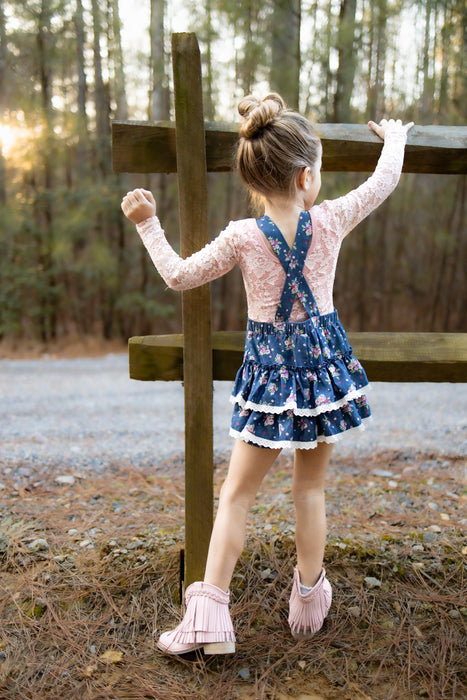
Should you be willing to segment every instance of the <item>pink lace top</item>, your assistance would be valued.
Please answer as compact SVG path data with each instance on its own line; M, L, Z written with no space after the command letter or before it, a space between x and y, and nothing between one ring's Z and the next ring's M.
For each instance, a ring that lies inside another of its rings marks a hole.
M167 241L157 216L148 219L138 225L137 230L157 269L169 287L178 290L184 290L201 285L221 276L238 264L242 271L247 297L249 319L264 322L273 322L285 279L285 273L279 260L267 245L266 239L253 218L231 222L212 242L190 257L183 259L176 253ZM352 229L389 196L398 183L403 162L406 133L400 129L386 133L382 152L374 173L360 186L344 196L315 205L310 209L313 228L313 236L304 267L304 274L317 302L321 314L333 312L333 285L338 256L342 240ZM290 316L290 321L304 321L308 316L297 298Z

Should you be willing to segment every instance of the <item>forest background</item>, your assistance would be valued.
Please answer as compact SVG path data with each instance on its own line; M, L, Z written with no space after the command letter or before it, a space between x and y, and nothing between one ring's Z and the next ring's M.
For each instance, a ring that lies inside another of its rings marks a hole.
M466 83L467 6L463 0L199 0L192 2L153 0L137 3L115 0L0 0L0 339L35 339L45 344L74 335L126 340L131 335L180 331L179 295L166 289L135 232L119 211L122 194L135 185L152 188L158 201L158 211L170 241L178 249L178 209L176 176L112 174L110 131L111 119L173 120L170 38L172 31L196 31L202 54L206 120L237 122L236 105L244 93L276 90L316 122L362 123L389 115L422 124L461 125L467 112ZM465 234L466 176L405 175L392 197L344 241L336 275L335 302L345 326L352 330L467 331L466 281L467 243ZM248 201L234 173L209 175L209 229L213 238L229 221L250 214ZM213 329L237 330L245 327L246 311L240 272L235 270L213 284ZM320 199L336 197L363 181L365 174L324 173Z

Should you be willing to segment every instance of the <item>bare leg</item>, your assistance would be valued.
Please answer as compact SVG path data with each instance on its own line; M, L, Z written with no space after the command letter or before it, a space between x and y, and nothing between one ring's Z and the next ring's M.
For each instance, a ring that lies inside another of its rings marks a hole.
M235 565L244 547L247 517L257 492L264 477L281 451L280 449L260 448L245 442L237 440L234 446L226 479L221 490L218 509L211 537L205 573L204 581L227 591L229 587Z
M292 489L296 512L296 534L297 564L300 575L300 581L303 585L311 587L318 581L322 568L326 536L326 523L324 486L326 470L329 462L332 450L332 444L319 443L316 449L295 451L293 484Z

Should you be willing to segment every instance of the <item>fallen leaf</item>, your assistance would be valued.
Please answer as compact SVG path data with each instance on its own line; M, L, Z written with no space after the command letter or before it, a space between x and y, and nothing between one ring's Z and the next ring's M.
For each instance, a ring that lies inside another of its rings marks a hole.
M100 661L111 664L115 664L120 662L123 656L122 652L114 650L108 650L102 654L99 658Z
M95 664L87 666L87 667L84 674L86 677L90 677L97 671L98 667L96 664Z

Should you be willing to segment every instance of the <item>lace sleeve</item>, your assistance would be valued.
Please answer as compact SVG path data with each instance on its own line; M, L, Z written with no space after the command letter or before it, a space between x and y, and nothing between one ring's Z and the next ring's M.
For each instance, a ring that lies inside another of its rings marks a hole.
M221 276L233 268L237 261L237 254L234 239L234 225L229 225L216 239L199 251L184 260L173 249L166 239L164 232L157 217L152 217L137 225L137 230L156 268L166 283L171 289L184 290L199 286Z
M395 129L386 135L381 155L375 170L371 176L361 185L344 196L336 199L325 201L318 207L327 219L327 229L333 231L340 239L345 236L388 197L398 184L402 168L404 156L404 149L407 136L404 130Z

